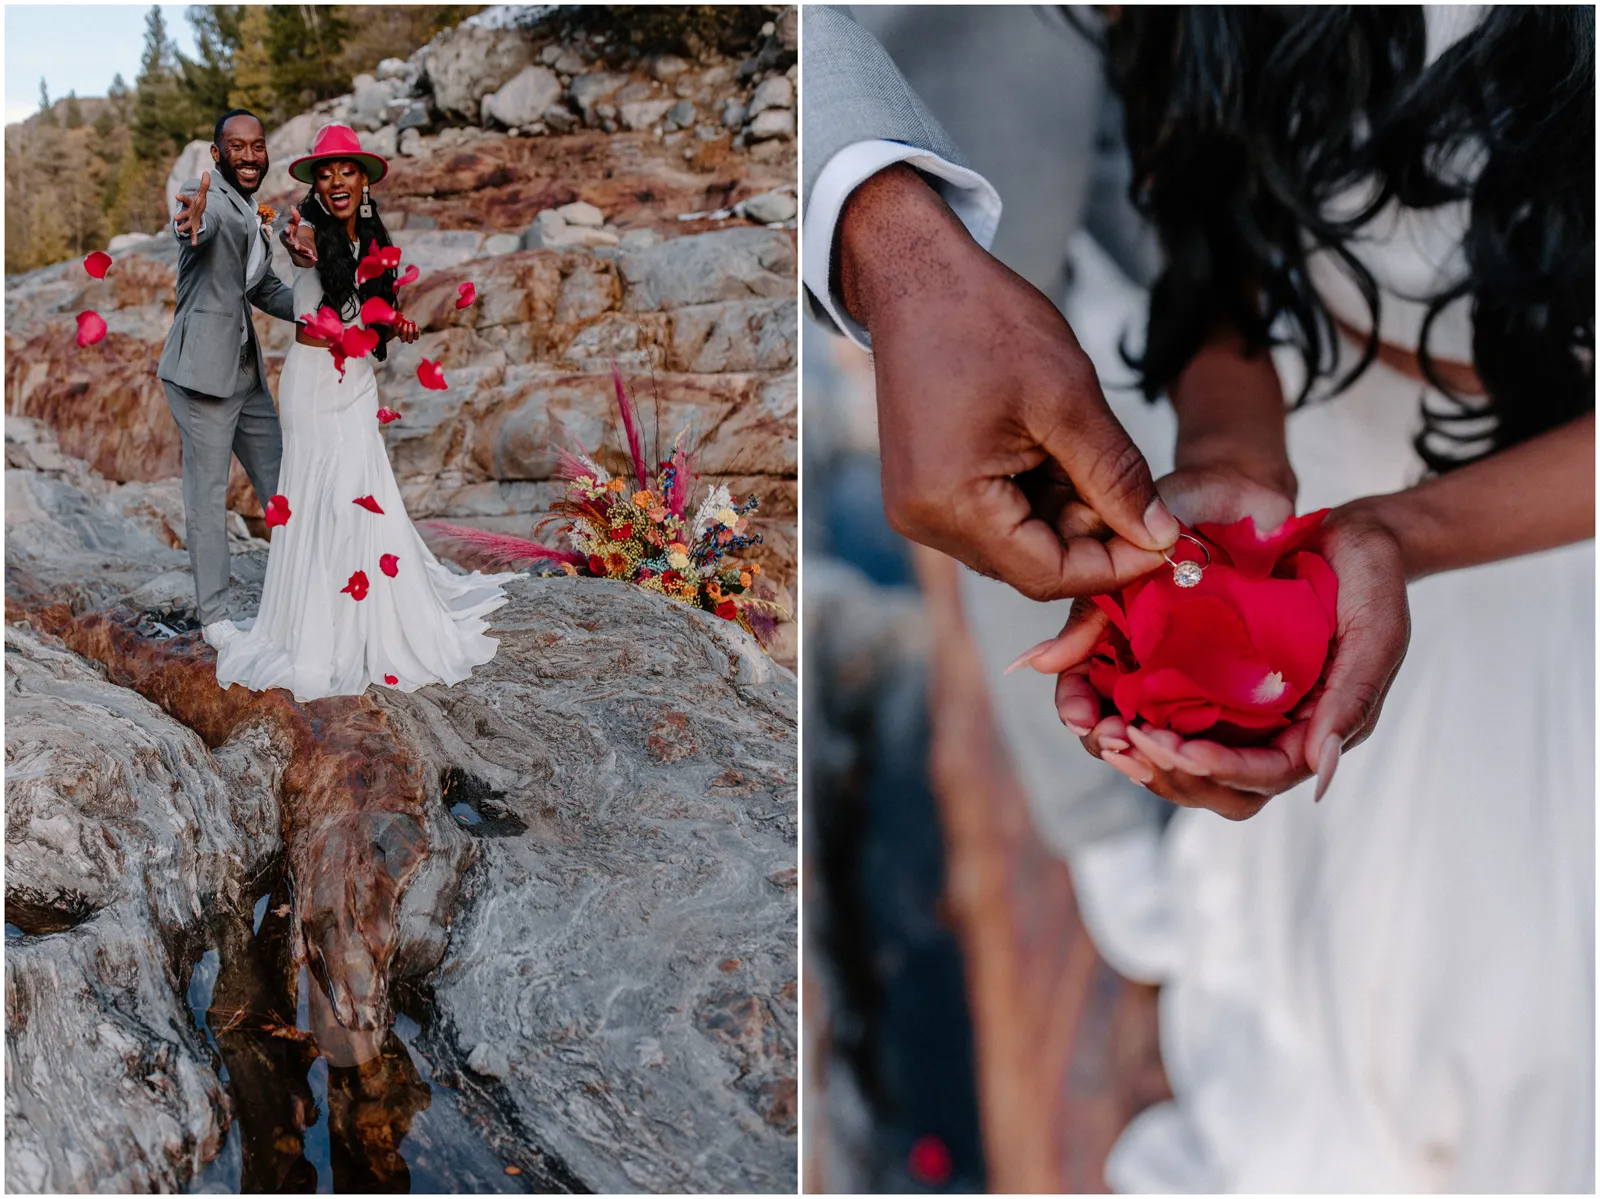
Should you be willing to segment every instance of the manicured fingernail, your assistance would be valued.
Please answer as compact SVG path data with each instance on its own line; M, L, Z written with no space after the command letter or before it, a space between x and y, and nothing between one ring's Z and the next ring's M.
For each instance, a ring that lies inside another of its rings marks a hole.
M1075 735L1081 738L1087 736L1091 730L1088 726L1083 726L1063 718L1063 724Z
M1152 538L1158 545L1165 547L1175 544L1181 532L1181 527L1160 498L1156 498L1148 505L1143 518L1145 527Z
M1329 734L1323 742L1317 774L1317 784L1314 796L1314 801L1320 802L1332 781L1342 750L1342 739L1336 734Z
M1184 772L1199 777L1210 777L1212 771L1207 767L1189 757L1184 748L1180 747L1173 755L1178 768Z
M1008 675L1025 666L1045 650L1055 643L1055 639L1051 638L1041 642L1029 649L1019 656L1009 665L1005 669L1003 674Z
M1123 739L1113 736L1103 736L1100 740L1100 744L1103 750L1114 752L1120 752L1129 749L1129 743Z
M1153 770L1116 752L1103 752L1101 759L1134 781L1147 786L1153 779Z

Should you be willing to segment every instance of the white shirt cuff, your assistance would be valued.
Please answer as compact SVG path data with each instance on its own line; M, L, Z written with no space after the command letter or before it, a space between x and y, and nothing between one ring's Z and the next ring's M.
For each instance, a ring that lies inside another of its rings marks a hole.
M976 241L987 250L991 244L1000 219L1002 203L998 193L984 177L918 147L886 140L857 141L831 157L811 189L804 216L801 263L802 280L846 337L870 352L870 338L866 330L846 314L841 298L830 291L832 258L837 222L850 195L865 180L894 163L904 162L924 173Z

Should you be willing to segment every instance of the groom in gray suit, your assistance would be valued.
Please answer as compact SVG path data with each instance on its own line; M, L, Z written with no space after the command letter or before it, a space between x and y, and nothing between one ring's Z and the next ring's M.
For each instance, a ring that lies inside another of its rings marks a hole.
M181 186L173 229L180 243L175 317L157 369L181 435L186 537L195 579L198 614L205 641L216 649L239 632L229 619L230 558L226 526L226 496L231 456L237 455L264 507L276 489L282 450L281 430L250 313L251 304L282 320L294 321L292 290L272 272L269 233L254 199L269 166L264 130L258 118L243 110L230 110L217 120L211 152L217 167Z

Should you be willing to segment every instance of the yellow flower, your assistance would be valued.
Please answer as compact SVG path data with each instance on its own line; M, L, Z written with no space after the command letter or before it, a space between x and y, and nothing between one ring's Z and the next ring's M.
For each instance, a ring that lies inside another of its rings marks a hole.
M668 555L668 562L676 570L682 571L688 568L689 564L689 559L686 553L680 552L673 552Z
M725 526L732 528L738 520L738 516L730 506L719 510L714 514L717 521Z

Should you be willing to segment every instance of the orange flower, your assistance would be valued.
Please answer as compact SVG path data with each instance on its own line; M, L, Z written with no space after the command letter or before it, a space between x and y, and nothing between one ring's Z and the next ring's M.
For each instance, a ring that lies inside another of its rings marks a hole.
M762 573L762 569L759 563L750 563L747 568L749 572L754 575L759 575Z
M569 576L576 576L578 573L576 566L570 562L561 562L562 568L565 574Z
M721 599L723 594L720 586L714 579L708 581L705 585L706 593L711 600L716 601Z
M258 204L257 209L262 225L266 227L270 228L276 218L276 212L271 206L264 204Z
M630 501L634 506L642 511L648 511L657 506L656 497L648 489L634 492Z
M626 481L620 478L612 478L606 485L606 489L615 493L619 493L626 489Z
M608 575L620 575L627 570L628 561L625 555L616 551L607 554L605 558L606 571Z
M739 576L740 585L746 588L750 587L752 582L752 574L748 571L742 571Z

